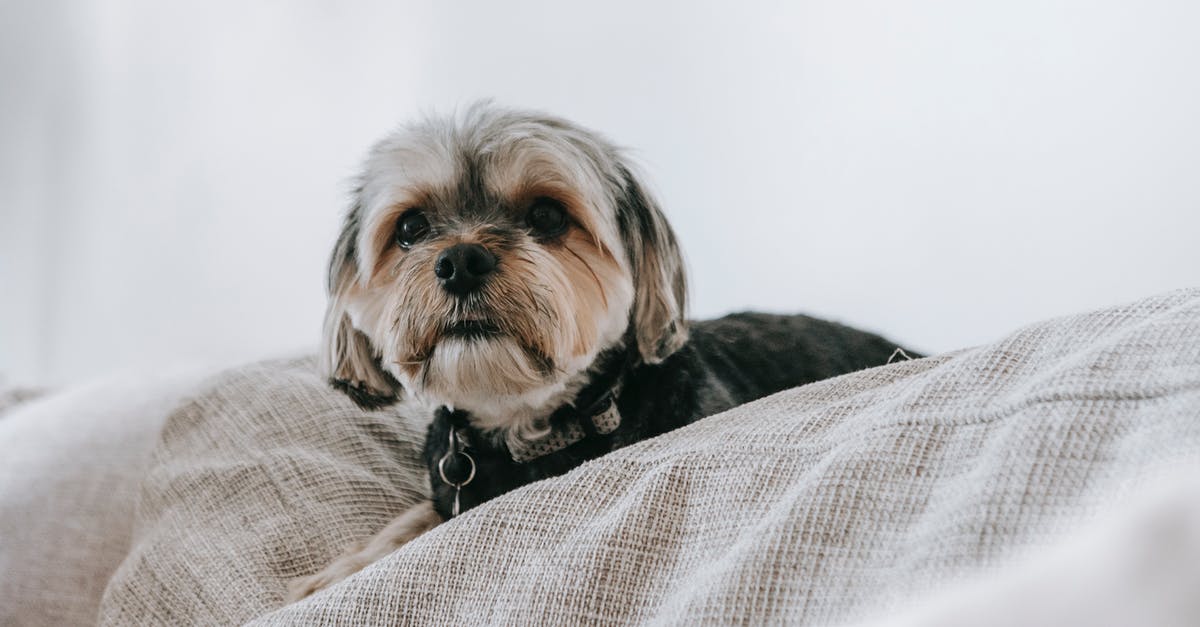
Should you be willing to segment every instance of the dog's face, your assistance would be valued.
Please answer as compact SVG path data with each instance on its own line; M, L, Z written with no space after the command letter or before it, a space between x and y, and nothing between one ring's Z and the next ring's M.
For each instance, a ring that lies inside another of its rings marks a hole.
M499 427L514 414L534 414L564 401L586 377L586 371L601 351L632 337L643 360L654 364L685 342L683 266L674 236L659 209L619 152L601 137L562 120L484 105L453 119L432 119L404 128L373 147L331 264L324 361L329 377L362 402L385 404L405 391L427 402L466 409Z

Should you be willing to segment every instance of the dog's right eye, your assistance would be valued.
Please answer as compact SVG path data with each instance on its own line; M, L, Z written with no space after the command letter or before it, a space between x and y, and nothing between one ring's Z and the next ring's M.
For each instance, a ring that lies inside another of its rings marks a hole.
M396 225L396 241L401 247L406 249L425 237L429 233L430 227L429 223L422 211L414 209L407 212L401 216Z

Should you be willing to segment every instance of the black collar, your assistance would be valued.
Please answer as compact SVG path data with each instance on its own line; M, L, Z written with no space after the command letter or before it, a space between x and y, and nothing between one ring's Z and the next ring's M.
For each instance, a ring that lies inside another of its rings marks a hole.
M589 370L591 380L577 395L573 401L558 408L549 419L549 433L535 440L523 440L519 444L510 442L508 448L514 462L523 463L557 452L587 437L612 433L620 424L621 420L617 405L620 383L632 364L633 351L625 346L603 352Z

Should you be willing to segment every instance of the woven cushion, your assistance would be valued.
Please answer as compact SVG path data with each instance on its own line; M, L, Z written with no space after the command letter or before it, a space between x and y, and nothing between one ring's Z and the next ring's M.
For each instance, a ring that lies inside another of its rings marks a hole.
M420 496L426 480L417 460L422 420L388 412L363 413L323 387L307 361L268 364L225 374L170 419L142 494L135 548L109 587L101 610L104 622L236 624L259 616L258 624L612 624L636 621L825 624L854 619L865 612L931 589L962 573L997 568L1022 549L1047 545L1162 468L1200 453L1200 291L1182 291L1099 312L1035 324L989 346L864 371L784 392L605 456L559 478L538 482L468 512L328 590L279 610L287 579L316 570L354 540L363 539Z

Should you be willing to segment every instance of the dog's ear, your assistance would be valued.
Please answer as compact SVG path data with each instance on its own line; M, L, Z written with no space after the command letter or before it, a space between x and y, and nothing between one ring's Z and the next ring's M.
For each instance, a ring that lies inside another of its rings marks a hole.
M680 348L687 341L687 325L685 317L686 295L686 277L683 259L675 235L658 205L649 192L628 167L621 166L622 191L618 199L617 218L622 237L626 243L635 289L635 297L631 316L639 352L646 363L659 363Z
M353 326L348 310L348 301L359 280L357 245L361 216L361 208L356 204L348 214L329 264L328 286L329 296L324 325L324 337L320 361L323 373L334 387L344 392L363 408L372 409L392 404L398 400L400 386L396 379L382 368L378 355L366 335Z

